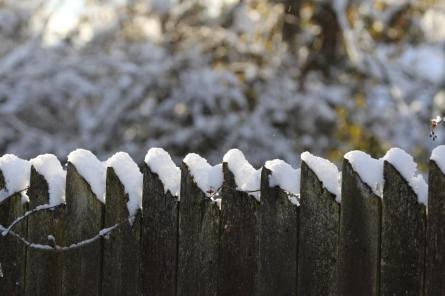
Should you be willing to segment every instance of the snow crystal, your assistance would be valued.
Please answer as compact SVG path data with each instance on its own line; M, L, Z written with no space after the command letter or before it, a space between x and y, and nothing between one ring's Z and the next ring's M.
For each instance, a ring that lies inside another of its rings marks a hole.
M260 187L261 170L256 170L245 158L244 154L238 149L231 149L224 155L223 162L227 163L229 170L233 173L237 187L237 190L244 191L259 191ZM260 202L260 192L249 192L249 194L255 197Z
M48 204L52 207L65 203L65 194L66 176L66 172L63 168L60 162L56 156L52 154L44 154L36 157L30 160L30 164L34 167L37 172L44 177L48 185L49 199Z
M384 181L383 174L383 159L373 159L370 155L366 153L361 151L355 150L356 151L351 151L345 154L344 158L348 160L351 165L353 169L360 177L362 181L366 183L377 196L382 197L383 195L383 185Z
M282 160L275 159L270 161L266 161L265 167L271 171L271 175L269 177L269 182L270 186L277 186L286 191L293 194L300 194L300 178L301 170L292 168L290 165ZM298 205L298 201L293 195L289 195L289 200L294 204Z
M383 159L387 161L395 167L396 169L408 183L412 188L417 195L418 202L427 205L428 186L422 176L417 171L417 164L414 162L413 157L400 148L392 148L384 155Z
M164 149L160 148L151 148L147 153L145 157L145 162L149 167L152 172L157 174L164 187L165 193L170 192L174 196L178 197L179 201L180 189L180 185L181 173L179 168L175 165L170 156Z
M207 161L207 160L198 155L199 154L191 153L185 157L183 161L187 166L189 168L190 172L199 188L204 192L208 193L210 192L214 192L222 186L223 180L222 164L218 164L212 167Z
M341 192L340 185L341 187L340 179L341 181L340 174L338 169L333 163L328 160L315 156L310 153L306 151L301 154L301 158L317 176L319 180L323 183L323 187L336 196L336 202L341 203Z
M128 194L129 199L127 203L128 212L130 216L134 216L137 212L138 209L142 208L142 198L143 176L138 166L133 160L128 153L122 152L118 152L108 159L106 162L107 167L112 167L114 171L123 185L126 193Z
M20 192L22 198L22 202L26 202L29 201L26 191L29 185L30 175L30 169L31 165L28 161L21 159L14 155L10 154L7 154L0 157L0 169L3 175L5 183L6 188L0 191L0 203L4 201L6 198L15 193Z
M96 196L99 201L105 204L105 194L106 172L106 166L104 162L99 161L95 155L91 152L87 150L81 149L77 149L68 154L68 162L74 165L79 174L90 184L91 189Z

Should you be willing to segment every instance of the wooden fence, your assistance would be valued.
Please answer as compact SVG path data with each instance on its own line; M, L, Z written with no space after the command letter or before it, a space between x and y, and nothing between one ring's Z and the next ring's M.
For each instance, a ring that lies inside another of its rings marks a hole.
M260 295L445 295L445 177L434 161L430 161L428 209L417 201L416 195L396 169L389 162L384 164L384 198L380 198L361 180L348 161L344 159L342 179L342 203L337 203L334 196L324 188L314 172L303 162L301 170L301 205L297 207L289 201L285 192L279 188L269 186L269 170L263 167L261 178L261 203L245 192L237 191L233 174L229 170L227 164L223 164L224 181L220 195L222 199L221 209L199 189L185 164L181 166L181 201L165 192L161 181L147 166L143 166L143 212L139 213L132 225L125 223L112 231L109 235L72 250L61 252L28 247L11 234L0 238L0 295L150 295L191 295L214 296ZM127 197L122 184L112 168L108 168L106 184L106 205L99 203L89 185L78 173L73 165L67 164L66 205L50 211L43 211L30 216L14 228L14 232L35 243L47 244L55 237L58 244L67 245L93 237L103 229L129 219L126 205ZM0 205L0 224L8 225L29 208L48 203L48 186L44 178L32 168L29 192L30 204L22 204L17 194ZM0 189L5 185L0 174Z

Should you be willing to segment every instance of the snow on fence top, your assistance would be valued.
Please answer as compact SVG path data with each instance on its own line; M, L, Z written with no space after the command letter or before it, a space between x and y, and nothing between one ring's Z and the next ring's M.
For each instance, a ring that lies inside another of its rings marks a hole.
M28 202L28 197L25 189L27 189L29 185L30 175L30 169L31 165L28 161L21 159L14 155L10 154L4 154L0 159L0 169L3 175L5 183L5 189L0 191L0 203L3 202L6 198L15 193L20 192L22 198L22 202Z
M51 208L61 204L65 204L65 195L66 173L57 157L52 154L44 154L36 157L30 160L30 164L34 167L38 174L42 175L45 179L48 185L49 199L48 204Z
M105 203L105 189L106 169L106 165L97 158L91 151L83 149L77 149L68 154L68 162L74 165L79 174L90 184L91 189L97 198L100 202Z
M225 154L223 158L223 162L227 163L229 170L233 173L237 187L237 190L244 191L248 191L250 195L254 197L260 202L260 195L259 191L260 187L261 170L256 170L246 159L243 153L238 149L231 149Z
M301 160L305 162L313 172L317 175L318 179L322 182L324 187L330 192L336 196L336 200L339 204L341 201L341 185L340 180L341 174L338 169L333 163L328 160L315 156L310 153L306 151L301 154Z
M292 168L290 165L282 160L276 159L270 161L266 161L265 167L271 171L271 175L269 177L269 186L277 186L286 191L296 195L300 194L300 178L301 170ZM297 199L292 195L288 195L289 200L294 204L298 205Z
M445 174L445 145L441 145L433 149L430 159L434 161L443 173Z
M353 170L360 176L361 180L369 186L373 193L380 197L384 196L383 195L383 185L384 181L383 174L383 159L377 159L373 158L368 154L362 151L354 150L356 151L351 151L345 154L344 157L351 165Z
M206 193L210 193L214 192L219 189L222 185L223 181L223 177L222 164L218 164L212 167L208 162L208 161L197 154L191 153L185 157L183 161L187 166L196 183L201 190Z
M408 183L412 188L416 194L418 202L427 205L428 186L422 176L417 171L417 164L414 162L413 157L400 148L392 148L384 155L383 159L387 161L394 166L397 170Z
M134 216L137 212L137 210L142 208L142 198L143 176L139 168L129 154L124 152L118 152L108 159L106 162L107 167L113 168L120 181L122 182L125 191L128 196L127 209L128 207L129 216Z
M157 174L164 187L165 193L169 192L179 200L180 196L180 185L181 173L179 168L175 165L170 156L164 149L160 148L151 148L147 153L145 157L145 162L148 166L152 172Z

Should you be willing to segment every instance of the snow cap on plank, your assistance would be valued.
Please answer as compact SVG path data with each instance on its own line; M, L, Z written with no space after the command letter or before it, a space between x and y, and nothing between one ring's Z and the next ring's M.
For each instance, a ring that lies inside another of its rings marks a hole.
M200 155L193 153L189 153L184 159L183 161L187 166L196 183L201 190L206 193L210 193L214 192L219 189L222 185L223 181L223 177L222 164L218 164L214 166L211 166L206 159L202 158Z
M266 161L265 167L271 171L269 178L269 185L272 187L277 186L286 191L294 195L288 195L289 200L295 205L299 205L298 200L294 197L300 193L300 181L301 169L295 169L290 165L284 161L279 159L273 159L275 160Z
M4 154L0 159L0 169L3 175L5 183L5 189L0 190L0 203L4 201L7 198L15 193L20 192L21 197L23 202L29 202L29 199L26 192L29 186L30 176L30 172L31 164L26 160L21 159L16 156L12 154Z
M168 153L164 149L160 148L151 148L147 153L145 157L145 162L153 173L156 173L163 184L165 193L169 192L179 200L180 196L180 183L181 175L180 168L176 166Z

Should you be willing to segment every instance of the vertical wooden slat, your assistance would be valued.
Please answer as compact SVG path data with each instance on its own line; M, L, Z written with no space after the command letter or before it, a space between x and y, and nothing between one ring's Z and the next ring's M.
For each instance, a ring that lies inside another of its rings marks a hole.
M336 278L337 280L336 270L338 246L338 237L340 214L340 206L335 200L335 196L325 189L320 181L315 174L304 161L301 166L301 194L299 214L299 236L298 240L299 244L298 255L298 280L297 285L298 295L337 295Z
M259 240L257 288L256 295L280 295L284 296L296 295L297 291L297 261L298 217L298 207L290 202L285 192L281 188L269 186L269 179L270 171L263 166L261 178L261 200L258 212L258 240Z
M396 169L389 163L385 160L384 167L384 178L385 182L382 205L381 264L381 295L423 295L423 289L425 246L425 218L425 206L417 202L417 197L413 190Z
M106 198L104 223L104 227L108 228L120 223L125 222L113 231L109 238L103 241L102 295L130 295L138 295L140 248L141 213L138 213L134 220L133 224L128 223L129 213L127 208L128 194L126 194L123 185L114 171L110 166L107 170L106 189Z
M257 270L257 210L259 204L255 198L244 192L236 191L237 187L232 173L228 168L227 163L223 163L224 180L222 190L222 208L221 225L222 229L221 262L220 280L219 285L220 295L226 296L251 295L254 293Z
M68 163L67 169L66 188L66 208L65 227L63 245L69 245L80 242L86 239L93 237L98 234L102 227L103 204L97 199L90 186L77 171L73 164ZM93 243L83 246L78 249L68 251L64 253L63 276L63 295L99 295L101 287L102 240L98 240Z
M212 296L217 294L218 266L220 230L219 224L220 212L217 205L208 198L205 193L201 191L190 174L187 165L183 163L181 167L181 204L179 218L179 245L177 295L185 296L190 295Z
M27 253L26 272L26 295L60 295L62 291L62 253L44 251L37 249L29 248ZM53 210L47 210L39 212L28 217L28 240L33 243L44 244L48 244L48 234L55 237L56 242L63 238L64 218L64 206L60 206ZM40 205L48 204L49 200L48 184L44 177L42 176L32 167L31 171L30 186L28 191L28 195L30 199L29 205L32 210Z
M350 163L345 159L343 163L342 178L342 190L340 228L338 270L338 294L346 296L348 295L353 296L357 295L370 296L378 295L379 291L380 257L381 206L381 198L373 193L371 189L361 180L359 175L354 171Z
M445 295L445 176L436 163L432 160L430 160L429 167L429 189L428 204L427 227L427 244L426 267L426 291L425 295L431 296L438 295Z
M143 195L142 247L141 254L141 271L140 280L141 294L147 296L176 295L177 252L178 230L178 216L179 204L176 198L169 193L164 193L164 187L157 174L153 174L147 165L144 165L143 172L144 176Z
M13 296L18 295L24 295L25 285L26 246L11 235L3 236L0 233L0 258L1 272L2 276L0 278L0 295L9 295ZM22 216L28 208L28 204L24 204L22 203L20 194L16 194L0 204L0 224L6 227L18 217ZM27 219L24 219L22 222L14 227L15 232L26 238L27 226ZM5 183L3 175L0 170L0 189L5 189Z

